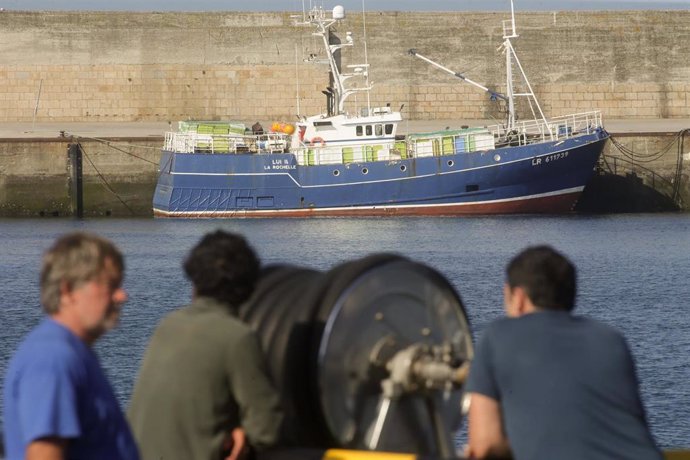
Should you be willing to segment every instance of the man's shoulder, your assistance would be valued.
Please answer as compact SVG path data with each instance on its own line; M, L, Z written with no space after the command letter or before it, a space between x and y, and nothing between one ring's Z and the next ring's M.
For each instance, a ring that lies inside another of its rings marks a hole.
M506 317L502 317L492 320L486 327L483 334L488 337L495 336L503 336L507 333L515 333L515 330L524 329L528 323L520 320L523 318Z
M515 318L513 317L505 317L494 320L485 328L485 334L491 336L495 335L502 336L517 334L529 334L538 332L542 330L557 330L560 328L578 329L585 333L594 335L611 340L622 340L624 335L614 327L600 321L584 316L573 315L567 312L557 312L547 311L534 313Z
M81 382L88 373L86 365L88 361L79 346L52 325L47 327L42 323L29 333L19 346L10 360L5 378L6 389L10 390L25 386L26 382L35 381L60 381Z
M580 340L612 351L617 350L622 353L626 352L628 345L623 335L619 330L612 326L597 320L583 316L576 316L566 312L539 312L515 318L501 318L494 321L487 326L483 334L484 340L497 346L501 344L509 348L517 344L536 344L554 341L559 342L571 340Z
M203 329L205 334L213 335L215 330L219 332L218 333L228 337L228 340L253 334L251 327L236 316L231 310L220 305L213 305L212 308L200 308L198 304L193 303L181 307L165 316L161 321L157 329L161 331L169 332L173 330L186 330Z
M573 320L589 328L597 331L603 334L606 334L614 336L620 336L622 335L620 331L614 327L606 323L596 319L587 316L573 315Z
M82 350L77 342L79 339L75 337L71 337L69 332L65 330L59 325L49 320L44 320L29 333L20 344L15 354L15 359L37 361L48 363L71 363L79 361Z
M613 326L591 318L578 316L574 318L575 322L582 327L589 343L595 346L599 346L603 350L608 350L612 352L616 350L627 353L628 349L628 344L622 332Z

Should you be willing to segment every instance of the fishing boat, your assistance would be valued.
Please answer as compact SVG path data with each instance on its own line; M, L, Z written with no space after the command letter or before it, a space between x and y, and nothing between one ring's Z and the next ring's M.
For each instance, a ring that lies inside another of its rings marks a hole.
M265 132L261 129L249 130L242 125L217 122L181 122L176 132L166 133L153 205L155 217L294 217L317 216L444 215L531 213L570 213L593 172L607 138L600 112L595 111L546 119L511 42L517 38L514 9L511 1L511 20L504 22L503 51L506 57L506 95L497 93L411 50L411 54L481 89L506 105L506 122L492 126L400 135L401 113L389 107L363 107L351 114L345 107L348 96L370 92L369 63L348 65L344 72L334 53L354 44L349 31L344 40L330 40L332 26L345 19L344 9L337 5L331 12L317 7L304 14L302 22L314 27L314 34L322 39L332 82L327 89L327 112L299 119L295 124L277 124ZM517 116L515 100L520 97L527 99L533 118L523 120ZM519 89L515 84L522 77Z

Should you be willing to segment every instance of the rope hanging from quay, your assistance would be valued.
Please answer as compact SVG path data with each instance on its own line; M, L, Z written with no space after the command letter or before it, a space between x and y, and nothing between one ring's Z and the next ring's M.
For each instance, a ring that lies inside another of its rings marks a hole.
M658 151L649 153L639 153L625 146L613 136L610 136L611 143L619 152L633 164L649 163L660 160L663 156L670 152L673 146L677 144L676 153L676 166L675 171L671 179L666 181L671 184L672 190L670 198L682 208L681 185L683 166L683 155L685 148L685 140L686 136L690 135L690 129L683 129L676 134L672 140Z
M133 144L125 142L115 142L100 138L92 137L74 136L80 139L92 140L100 143L112 149L125 154L132 157L154 165L158 165L158 163L139 156L125 150L121 148L116 147L116 145L123 145L129 147L141 149L146 149L151 150L160 151L160 147L155 147Z
M114 142L102 138L83 136L73 136L77 144L103 183L105 188L116 197L125 208L133 215L135 215L134 211L113 188L106 179L86 152L80 140L89 140L98 142L116 151L158 167L158 163L139 156L122 148L117 147L117 145L123 145L129 147L141 149L147 149L159 151L160 147L153 147L122 142ZM159 179L161 174L169 165L172 160L172 156L166 164L158 172L157 179Z
M77 141L77 146L78 144L80 150L83 152L84 156L92 166L103 183L105 188L116 197L125 208L129 210L132 215L136 215L134 211L121 197L112 187L95 165L81 143Z
M690 133L690 129L685 129L678 132L670 142L658 151L649 153L642 153L636 152L622 144L615 136L611 135L610 139L612 143L624 156L632 161L639 163L646 163L656 161L670 151L674 144L678 143L677 154L682 156L682 149L684 138L686 135Z

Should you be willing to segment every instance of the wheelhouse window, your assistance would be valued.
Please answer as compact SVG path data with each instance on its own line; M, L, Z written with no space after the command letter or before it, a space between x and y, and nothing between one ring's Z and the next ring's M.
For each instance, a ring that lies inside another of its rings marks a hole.
M361 125L357 125L359 126L356 126L356 135L358 136L362 136L363 134L363 127Z
M387 135L391 135L393 132L393 124L386 124L385 127L385 134Z
M366 125L366 134L367 136L371 136L372 134L372 126L370 125Z
M379 124L376 124L375 127L375 135L378 136L382 136L383 134L383 125Z

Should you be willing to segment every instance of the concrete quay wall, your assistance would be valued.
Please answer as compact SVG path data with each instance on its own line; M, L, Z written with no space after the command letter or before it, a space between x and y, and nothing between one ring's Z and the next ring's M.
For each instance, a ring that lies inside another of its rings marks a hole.
M291 13L162 13L34 12L8 11L0 13L0 121L107 121L174 121L182 119L294 120L298 112L304 115L322 112L326 101L321 91L327 84L327 67L302 62L311 53L322 57L322 46L307 27L294 25ZM690 11L620 11L612 12L561 12L517 13L519 38L514 43L523 65L547 115L552 116L598 109L608 118L690 118ZM371 102L401 107L406 118L420 120L501 118L499 107L480 91L406 54L411 48L500 92L504 91L504 59L496 49L502 43L504 13L367 12L366 17L368 52L374 89ZM336 30L341 39L352 30L356 47L342 50L343 65L363 63L362 15L353 13Z
M673 190L677 188L678 202L682 211L690 211L690 130L680 132L654 133L628 133L614 134L611 140L606 143L603 153L605 162L604 169L620 176L625 176L632 173L645 185L654 189L661 194L670 197L674 195ZM630 201L636 197L628 197ZM649 212L654 209L644 209Z
M158 175L158 166L163 138L114 138L106 140L59 138L27 139L5 139L0 141L0 217L59 217L72 215L71 205L74 188L71 183L71 173L68 158L68 148L71 142L80 142L83 154L83 203L84 215L88 217L103 216L118 216L127 217L152 215L152 199Z

